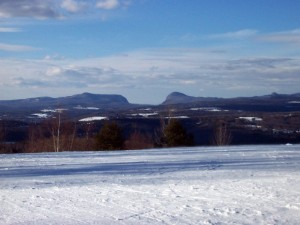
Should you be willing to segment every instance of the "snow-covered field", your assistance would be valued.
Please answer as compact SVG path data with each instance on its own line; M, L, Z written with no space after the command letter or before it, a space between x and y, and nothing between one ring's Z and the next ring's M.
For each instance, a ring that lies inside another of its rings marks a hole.
M77 152L34 154L0 155L0 224L58 224L133 224L137 225L148 224L279 224L300 224L300 145L279 146L272 146L208 147L160 149L136 151L94 152Z

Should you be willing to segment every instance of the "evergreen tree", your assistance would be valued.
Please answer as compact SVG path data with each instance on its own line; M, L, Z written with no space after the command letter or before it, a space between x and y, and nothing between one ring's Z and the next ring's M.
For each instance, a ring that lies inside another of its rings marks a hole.
M96 149L103 150L118 150L123 148L123 143L124 141L122 135L122 131L118 124L114 122L110 123L105 123L104 125L97 136L96 137Z
M186 130L185 129L179 121L180 120L175 119L171 119L168 124L164 129L164 140L165 144L169 147L184 146L189 146L193 145L193 139L192 135L187 134Z

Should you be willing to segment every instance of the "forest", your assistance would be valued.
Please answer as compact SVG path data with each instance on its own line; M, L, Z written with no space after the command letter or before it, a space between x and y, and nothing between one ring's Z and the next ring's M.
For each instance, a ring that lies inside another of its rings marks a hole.
M58 113L53 117L35 122L27 122L8 120L0 120L0 153L23 153L46 152L73 151L122 150L144 149L183 146L211 146L257 144L275 144L300 143L300 114L296 112L292 113L270 113L250 114L256 116L251 116L243 114L225 113L209 113L188 118L167 116L168 115L145 118L135 118L119 117L97 121L75 121L69 118L66 113Z

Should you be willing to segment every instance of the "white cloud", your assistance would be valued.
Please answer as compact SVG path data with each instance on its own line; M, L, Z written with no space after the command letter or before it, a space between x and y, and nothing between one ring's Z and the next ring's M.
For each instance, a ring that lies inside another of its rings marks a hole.
M102 9L109 10L117 8L121 5L120 4L119 0L101 0L97 2L96 7Z
M49 76L56 76L60 75L63 71L63 69L59 67L55 66L53 66L51 67L46 70L46 75Z
M0 43L0 51L17 52L34 51L39 49L30 46L22 45L14 45L2 43Z
M132 2L132 0L95 0L91 1L79 0L0 0L0 18L4 19L19 18L49 19L63 19L85 11L91 14L95 13L95 8L102 10L112 10L121 7L127 8ZM2 32L15 32L18 30L14 29L2 28ZM104 18L105 14L100 17Z
M61 16L55 8L55 6L54 1L48 0L1 0L0 3L0 18L24 17L29 17L41 19L50 18L58 18Z
M256 35L257 35L258 31L253 29L242 29L237 31L224 33L218 34L214 34L209 36L209 38L222 39L242 39L252 37Z
M74 0L63 0L61 4L61 7L69 12L74 13L76 13L83 10L86 6L86 4L82 2L78 2Z
M46 55L44 56L44 60L47 60L45 61L50 60L63 60L64 58L64 57L58 54L53 54L51 55Z
M293 44L300 44L300 29L296 29L294 30L286 31L273 33L269 34L262 35L259 37L259 41L260 40L271 42L277 42Z
M0 27L0 34L2 31L2 33L21 32L22 30L22 29L11 27Z

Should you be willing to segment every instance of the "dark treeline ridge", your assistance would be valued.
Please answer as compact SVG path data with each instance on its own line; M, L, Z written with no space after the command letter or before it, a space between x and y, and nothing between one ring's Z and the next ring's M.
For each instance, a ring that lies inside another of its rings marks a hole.
M28 153L43 152L76 151L117 150L129 150L166 147L189 146L228 145L255 144L275 144L300 143L300 113L293 113L288 116L285 114L268 114L256 115L258 118L244 117L237 118L231 114L221 115L210 115L194 118L183 118L179 119L161 118L117 118L109 120L85 122L75 122L61 115L38 122L32 123L18 121L4 120L0 120L0 153Z

